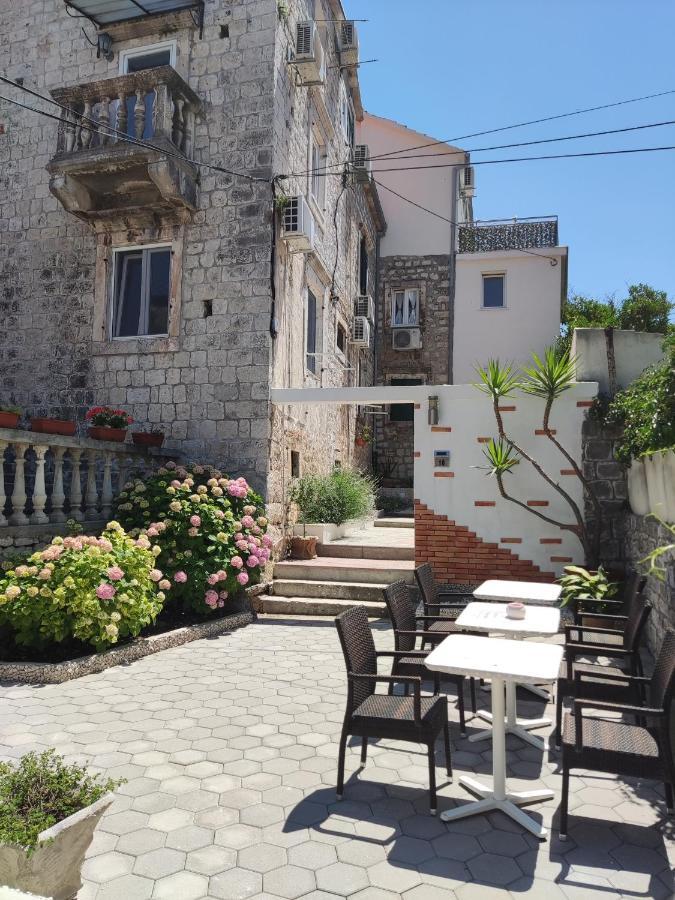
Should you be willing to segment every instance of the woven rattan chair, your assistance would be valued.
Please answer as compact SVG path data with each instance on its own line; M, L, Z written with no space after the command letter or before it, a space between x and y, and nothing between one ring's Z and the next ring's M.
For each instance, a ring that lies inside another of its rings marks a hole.
M424 612L424 616L416 618L423 622L423 630L427 632L429 641L440 641L449 634L461 631L454 621L466 606L466 602L453 602L442 601L443 595L435 579L430 563L425 563L415 568L414 575L420 591Z
M432 673L426 668L424 661L430 651L416 648L417 641L428 637L428 632L418 630L413 602L410 599L408 587L404 581L397 581L386 588L384 592L385 600L394 631L395 651L408 655L394 657L391 675L415 675L427 680L433 676L435 693L439 693L440 673ZM443 680L453 683L457 688L460 729L462 736L466 734L465 715L464 688L465 677L461 675L443 674ZM472 680L473 711L475 714L475 688ZM393 683L388 691L393 694Z
M388 739L426 744L428 753L430 809L434 815L437 808L436 792L435 747L437 738L443 734L447 774L452 776L447 702L444 696L421 697L421 677L399 675L383 676L377 674L377 659L384 657L406 657L405 653L399 654L395 651L377 652L364 607L352 607L339 615L335 620L347 668L348 687L347 704L339 748L337 794L339 799L343 796L345 757L347 740L350 735L361 737L361 765L366 765L368 738ZM412 697L375 693L377 682L388 684L400 683L412 688Z
M633 571L626 578L619 596L617 599L604 600L582 599L576 601L573 612L575 625L584 625L584 619L599 614L595 611L599 609L604 613L616 615L623 615L627 614L637 595L643 593L647 578Z
M588 667L587 678L589 696L593 698L592 674L598 670L597 666L585 667L575 661L580 657L591 658L601 656L616 660L618 665L607 670L608 674L619 676L628 674L634 676L643 675L640 648L651 607L645 598L644 591L633 594L626 616L592 614L594 619L602 620L609 627L588 627L583 624L567 626L565 630L565 653L558 680L556 698L556 746L560 744L562 713L564 698L572 694L576 672ZM603 688L602 683L598 689L602 695Z
M673 699L675 692L675 631L669 630L666 634L651 677L629 676L630 682L638 689L644 689L646 693L646 704L615 703L578 697L574 699L573 712L565 715L562 749L563 783L560 822L560 838L565 840L567 833L570 770L577 769L612 773L620 776L652 779L664 782L667 812L673 814L675 783L675 712ZM584 710L593 710L596 717L599 712L621 713L636 718L635 723L622 720L584 716ZM585 689L583 676L580 676L578 689L582 696Z

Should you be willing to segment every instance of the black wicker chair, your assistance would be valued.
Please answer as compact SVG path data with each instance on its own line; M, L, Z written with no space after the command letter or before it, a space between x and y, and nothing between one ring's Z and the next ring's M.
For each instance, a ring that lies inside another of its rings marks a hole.
M604 600L582 599L576 601L573 612L575 625L582 625L584 617L595 616L598 608L604 613L618 615L627 614L637 595L642 593L645 587L647 578L633 571L628 576L624 582L620 595L617 599Z
M563 782L560 821L560 836L563 841L567 835L569 784L570 770L577 769L606 772L622 776L659 780L664 783L667 812L671 816L674 811L675 773L675 712L673 700L675 692L675 631L669 630L666 634L651 677L629 676L635 688L646 690L646 705L608 702L577 697L574 701L573 713L566 713L563 729ZM583 714L586 709L598 712L614 712L635 717L640 724L614 719L588 717ZM579 691L584 692L583 676L579 678Z
M424 679L434 679L434 693L439 694L440 672L431 673L426 667L424 661L430 651L416 648L417 639L428 639L428 632L417 630L417 626L414 605L410 598L408 587L403 581L398 581L387 587L384 592L385 600L394 631L395 650L406 655L394 657L391 675L416 675ZM464 691L465 678L461 675L443 674L443 680L453 683L457 688L460 729L462 736L466 734ZM475 698L475 683L471 679L473 712L476 713ZM393 684L390 684L389 693L393 693Z
M435 743L438 737L443 734L447 774L452 776L447 702L444 696L421 697L421 677L400 675L384 676L377 674L377 659L384 657L406 657L406 653L376 651L365 610L361 607L352 607L339 615L335 620L347 668L348 688L347 704L339 748L337 794L339 799L343 796L345 757L347 740L350 735L362 737L361 760L362 767L366 764L368 738L375 738L426 744L428 752L430 808L433 815L436 811ZM377 682L389 684L399 683L412 687L413 696L382 694L375 693Z
M588 666L576 663L578 657L591 658L601 656L617 660L619 665L606 668L607 674L619 677L629 675L638 676L643 674L640 652L640 647L651 608L644 595L644 590L633 594L625 616L592 614L582 614L582 624L565 626L565 654L558 680L556 696L556 746L560 745L562 710L565 697L574 694L575 672L586 672L587 697L595 698L592 675L598 671L598 666ZM595 620L600 619L609 627L592 627L584 625L583 619L592 616ZM603 699L604 684L598 686L599 699Z
M431 642L438 642L449 634L461 631L455 621L467 604L463 601L454 602L442 601L443 596L457 597L457 595L443 594L437 584L430 563L425 563L415 568L414 575L420 591L424 612L424 616L415 616L423 622L423 629L428 635L427 640Z

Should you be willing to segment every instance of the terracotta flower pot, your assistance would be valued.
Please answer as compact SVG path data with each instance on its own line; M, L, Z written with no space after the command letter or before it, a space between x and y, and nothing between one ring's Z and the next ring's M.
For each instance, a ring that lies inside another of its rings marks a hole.
M291 554L292 558L305 560L315 558L317 555L316 551L317 537L293 537L291 541Z
M355 441L355 445L359 447L363 447L367 446L369 442L363 438L356 438Z
M89 435L92 439L104 441L117 442L124 442L126 437L127 429L125 428L113 428L105 426L90 426L88 430Z
M14 413L10 412L0 411L0 427L5 428L16 428L20 417L19 413Z
M70 421L44 417L31 417L30 422L32 431L38 433L57 434L61 435L74 436L76 429L76 424Z
M135 445L145 447L161 447L164 440L164 433L138 432L132 432L132 440Z

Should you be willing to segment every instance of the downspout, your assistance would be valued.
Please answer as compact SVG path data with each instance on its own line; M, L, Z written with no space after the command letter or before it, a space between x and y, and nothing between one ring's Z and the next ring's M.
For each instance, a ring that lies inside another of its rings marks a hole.
M277 175L271 181L272 205L271 240L270 255L270 288L271 296L270 315L269 332L273 342L278 336L278 324L276 314L276 266L277 244L276 221L276 195Z
M450 227L450 255L448 277L448 331L447 384L454 384L453 370L454 354L454 331L456 284L457 228L456 221L458 210L458 167L452 167L452 221ZM465 163L468 165L468 154Z

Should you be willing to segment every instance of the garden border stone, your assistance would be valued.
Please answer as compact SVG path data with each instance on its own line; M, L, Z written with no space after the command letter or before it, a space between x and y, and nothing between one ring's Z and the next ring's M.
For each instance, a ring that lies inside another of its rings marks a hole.
M237 608L229 615L215 620L186 626L159 634L137 638L127 644L71 660L55 663L23 662L0 662L0 682L30 684L55 684L100 672L117 665L126 664L164 650L204 638L214 637L248 625L257 619L251 599L269 589L269 582L263 582L244 590L238 599Z

